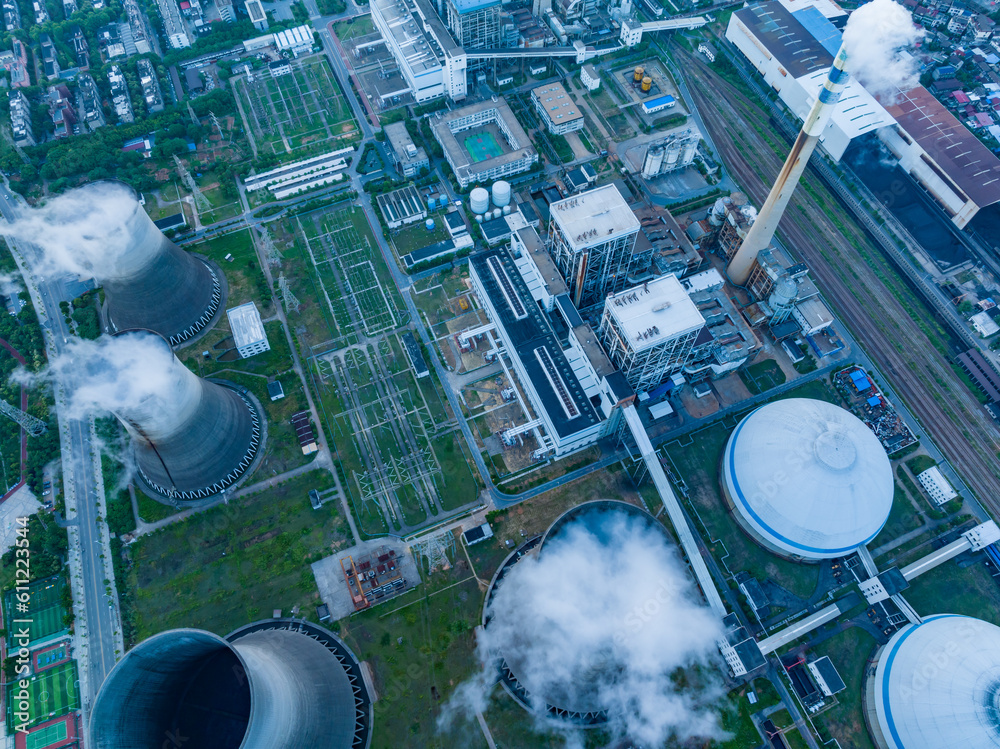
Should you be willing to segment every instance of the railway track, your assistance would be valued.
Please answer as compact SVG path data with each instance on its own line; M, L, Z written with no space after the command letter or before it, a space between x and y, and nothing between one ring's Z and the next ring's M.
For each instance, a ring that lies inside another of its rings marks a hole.
M816 281L838 314L877 365L891 377L893 387L964 479L980 501L994 516L1000 516L1000 462L996 459L1000 436L976 399L954 371L946 355L930 337L935 333L911 315L887 284L886 274L896 274L875 246L810 170L802 180L812 190L798 189L778 229L786 245L809 266ZM783 160L753 125L768 122L769 117L758 105L695 58L676 47L672 50L684 61L693 98L725 163L739 184L757 206L762 204ZM820 196L836 208L828 213L812 195ZM866 260L857 247L858 242L871 256ZM895 292L913 293L900 283ZM773 139L784 146L780 135Z

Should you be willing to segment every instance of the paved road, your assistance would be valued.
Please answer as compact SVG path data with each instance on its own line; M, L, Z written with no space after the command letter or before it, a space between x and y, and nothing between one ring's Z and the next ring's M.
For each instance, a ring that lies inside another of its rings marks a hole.
M99 469L95 470L91 420L65 419L62 403L56 402L60 418L63 473L70 537L74 602L77 613L78 650L76 654L81 670L80 686L85 719L98 689L117 660L122 645L120 613L110 565L111 555L107 526L97 521L104 501ZM62 351L70 335L59 307L65 288L61 279L35 280L26 275L25 281L46 333L47 351L50 359ZM11 220L20 209L14 194L4 185L0 187L0 210L5 220ZM20 253L31 252L30 248L11 242ZM105 579L112 580L110 587L105 585Z

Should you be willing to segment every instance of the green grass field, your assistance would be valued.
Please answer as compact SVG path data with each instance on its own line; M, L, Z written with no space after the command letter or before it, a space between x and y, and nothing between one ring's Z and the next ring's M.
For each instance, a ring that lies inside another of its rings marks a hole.
M76 661L70 661L62 665L46 671L30 679L29 684L30 701L28 726L33 727L41 723L80 708L80 701L77 666ZM10 697L15 685L11 685L8 691L8 703L7 725L12 731L14 718Z
M55 576L32 583L29 587L30 600L28 613L19 613L15 611L14 591L10 591L5 598L4 607L7 615L7 631L13 631L14 627L12 623L13 618L31 619L31 642L35 643L65 630L63 619L65 613L60 601L63 582L61 577Z
M470 155L474 163L478 163L487 160L501 156L504 152L493 135L487 131L465 138L464 144Z
M25 745L26 749L43 749L51 745L64 741L67 737L67 729L65 723L57 723L38 730L27 735Z

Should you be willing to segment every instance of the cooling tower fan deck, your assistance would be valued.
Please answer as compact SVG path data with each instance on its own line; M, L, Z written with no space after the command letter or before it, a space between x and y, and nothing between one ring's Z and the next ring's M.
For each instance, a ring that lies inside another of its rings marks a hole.
M163 348L171 363L166 374L166 391L151 399L118 408L115 413L131 436L139 478L153 494L174 504L192 503L217 495L243 478L252 470L266 438L266 433L259 406L246 390L200 378L188 369L176 358L163 338L147 331L131 331L119 335L144 338Z
M372 704L359 661L340 639L322 627L303 621L275 619L248 625L223 638L203 630L179 629L162 632L137 645L118 662L101 687L91 714L89 746L99 749L159 749L170 736L183 737L183 749L367 749L371 739Z
M225 294L224 275L206 260L181 249L164 235L141 206L131 188L113 183L96 183L116 199L129 201L128 212L117 231L124 235L127 246L110 269L95 273L104 289L106 297L105 315L112 332L136 329L147 329L159 333L174 346L189 341L210 326L223 306Z

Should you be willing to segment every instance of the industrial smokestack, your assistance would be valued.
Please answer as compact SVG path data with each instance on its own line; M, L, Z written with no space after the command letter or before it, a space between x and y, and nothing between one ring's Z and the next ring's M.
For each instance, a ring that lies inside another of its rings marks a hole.
M72 409L79 412L110 411L123 423L132 438L138 475L153 492L178 503L191 502L216 495L242 478L251 467L263 441L260 415L254 402L242 392L198 377L179 362L164 338L149 331L130 331L111 337L105 336L95 341L76 341L52 365L55 375L72 387Z
M823 88L805 120L802 128L767 198L756 219L727 268L728 276L733 283L741 285L746 283L754 260L759 252L770 245L775 231L791 197L849 78L846 68L847 58L846 48L842 44L830 69Z
M182 745L186 749L365 749L370 742L371 702L357 659L337 637L313 624L284 620L270 620L245 627L224 638L202 630L178 629L157 634L132 649L113 669L99 691L91 716L89 745L98 749L158 749L162 746Z
M910 12L892 0L872 0L851 13L843 35L843 43L834 60L823 88L808 115L788 157L758 216L727 269L730 280L739 285L745 284L754 260L759 252L769 246L789 200L849 79L848 61L851 73L870 91L878 96L891 98L900 90L906 90L916 84L916 66L910 57L899 52L904 48L913 45L922 37L923 31L914 26Z
M52 199L40 208L33 209L0 230L4 234L33 244L41 253L32 260L36 269L43 272L69 272L95 277L104 287L107 303L107 317L112 331L147 329L159 333L174 346L189 340L210 324L223 302L222 276L205 261L180 249L158 229L139 203L136 192L122 183L104 181L89 184Z

